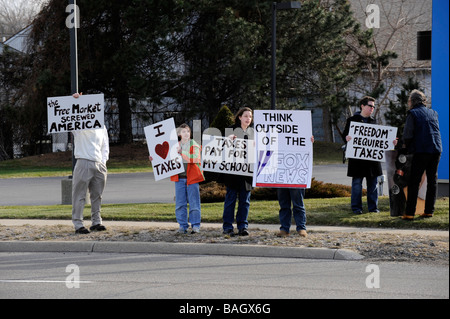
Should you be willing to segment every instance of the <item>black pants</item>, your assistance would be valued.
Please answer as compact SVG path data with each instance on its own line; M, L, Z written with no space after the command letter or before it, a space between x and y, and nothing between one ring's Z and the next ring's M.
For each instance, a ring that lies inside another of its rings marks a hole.
M428 154L430 153L415 153L413 157L411 165L410 179L408 185L408 191L405 215L414 216L416 207L419 188L423 173L426 172L427 182L427 188L424 214L433 214L435 209L435 204L437 196L437 170L441 155L440 153Z

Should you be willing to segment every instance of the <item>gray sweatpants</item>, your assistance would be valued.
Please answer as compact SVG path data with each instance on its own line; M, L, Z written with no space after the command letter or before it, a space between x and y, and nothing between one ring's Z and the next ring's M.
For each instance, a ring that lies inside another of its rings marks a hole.
M96 162L83 159L77 159L73 174L72 187L72 220L76 230L83 227L83 213L87 191L89 189L91 204L91 216L92 226L97 225L102 223L101 215L100 215L102 195L106 183L107 175L107 166L100 162Z

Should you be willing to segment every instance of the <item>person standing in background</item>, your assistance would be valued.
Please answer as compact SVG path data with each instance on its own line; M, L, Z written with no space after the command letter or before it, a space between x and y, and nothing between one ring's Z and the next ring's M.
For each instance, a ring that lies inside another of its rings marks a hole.
M91 231L103 231L107 229L103 226L100 212L101 208L102 195L106 184L107 176L107 170L106 163L109 158L109 142L108 133L105 127L98 129L78 131L73 131L74 141L74 155L77 161L73 172L72 187L72 220L77 234L87 234L91 232L83 226L83 213L87 191L89 189L91 204L91 218L92 224L90 228ZM72 96L78 98L81 94L76 93Z
M248 236L248 218L250 203L250 199L252 187L252 177L225 174L224 180L227 190L224 204L223 217L223 234L231 236L235 235L233 227L235 206L236 204L237 198L239 195L239 200L238 209L236 215L236 220L239 236ZM254 133L252 125L253 117L253 113L251 109L247 107L240 108L235 117L235 125L231 127L233 134L227 137L233 140L237 138L252 140L254 139Z
M425 172L427 177L427 187L424 212L420 217L432 217L435 209L435 204L437 196L437 172L442 150L442 143L437 112L426 106L426 96L420 90L413 90L410 95L408 102L409 108L403 133L403 141L408 153L413 155L411 165L410 178L408 182L408 192L405 212L401 219L406 220L413 220L415 213L419 188L423 173Z
M348 161L348 165L347 176L352 177L351 200L351 209L354 214L362 214L362 183L364 178L366 178L367 188L367 200L369 212L373 212L378 213L378 195L377 178L382 175L382 168L380 162L350 158ZM360 111L355 113L352 117L348 118L343 134L347 143L353 138L348 135L350 130L350 122L359 122L372 124L376 124L376 120L371 116L375 107L375 100L373 97L365 96L359 101Z
M292 218L293 216L296 224L296 230L298 234L302 237L307 238L306 223L306 212L304 202L305 192L305 188L277 188L277 195L280 207L279 214L280 224L281 224L279 233L276 235L279 237L285 237L289 236ZM311 136L311 142L314 143L314 136Z
M201 214L201 204L199 183L205 180L201 168L201 148L191 137L191 132L190 127L186 124L181 124L177 130L179 138L179 152L183 159L183 163L185 168L185 172L171 177L170 179L175 182L176 198L176 206L175 213L177 221L180 225L178 232L182 234L187 234L189 226L188 221L190 221L192 230L191 233L195 234L200 232ZM188 219L187 206L189 202L189 217Z

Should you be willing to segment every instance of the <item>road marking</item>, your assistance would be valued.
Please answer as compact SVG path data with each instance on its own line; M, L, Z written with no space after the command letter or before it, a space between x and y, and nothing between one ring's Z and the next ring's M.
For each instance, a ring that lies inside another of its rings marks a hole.
M0 280L0 283L67 283L67 281L65 281L59 280L61 281L55 280ZM70 283L84 283L82 284L89 283L95 283L92 281L70 281Z

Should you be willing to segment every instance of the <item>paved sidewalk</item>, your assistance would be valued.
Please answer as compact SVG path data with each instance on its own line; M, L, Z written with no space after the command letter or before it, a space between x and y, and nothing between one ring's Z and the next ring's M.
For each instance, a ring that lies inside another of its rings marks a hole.
M89 241L0 241L0 252L81 252L134 253L190 254L205 255L216 255L262 257L296 258L317 259L348 260L360 260L365 258L356 252L344 249L289 247L283 247L239 244L219 244L147 242L123 242ZM423 236L450 236L448 231L383 229L321 226L308 226L308 231L341 232L363 232L395 234L415 234ZM49 225L72 225L71 220L7 219L0 219L0 225L10 227L26 225L44 226ZM146 228L159 227L169 229L178 229L178 223L160 222L107 221L103 221L105 226L113 227L117 226ZM249 230L267 230L275 232L279 229L279 225L251 224ZM203 228L221 229L222 225L217 223L202 223Z
M425 236L445 236L449 237L449 231L428 230L408 229L380 228L367 228L335 226L323 226L307 225L308 231L339 232L349 232L347 233L360 232L378 233L389 234L399 234L408 235L415 234ZM0 225L8 226L35 225L39 226L52 225L73 225L71 220L54 220L50 219L46 220L38 219L0 219ZM180 226L174 222L156 222L134 221L111 221L105 220L103 225L108 226L139 227L143 228L150 227L162 227L176 230ZM267 230L277 232L280 226L275 224L255 224L249 223L249 230L256 229ZM207 228L221 229L223 224L217 223L202 223L202 227ZM90 225L90 221L85 220L86 225Z

